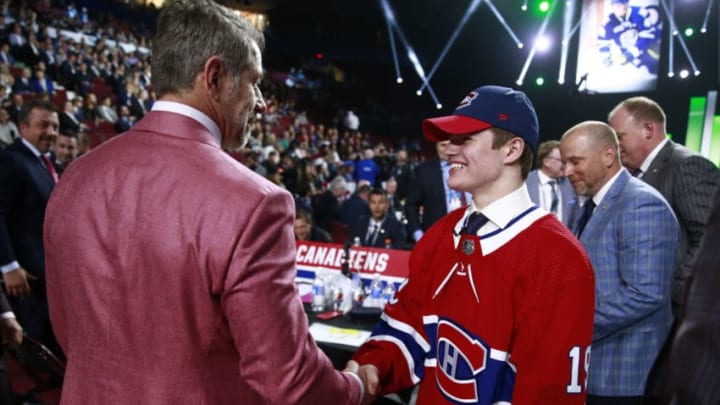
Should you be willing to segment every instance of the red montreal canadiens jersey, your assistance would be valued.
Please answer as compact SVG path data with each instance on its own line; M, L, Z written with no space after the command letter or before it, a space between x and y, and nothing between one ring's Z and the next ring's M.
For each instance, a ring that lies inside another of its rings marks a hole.
M589 361L594 309L594 277L591 265L581 245L553 215L534 206L513 219L505 228L481 236L453 234L455 224L462 218L464 210L457 210L444 217L426 233L411 254L409 278L386 309L371 338L353 356L361 365L371 363L379 368L382 393L389 393L420 383L417 405L454 404L539 404L585 404L586 369Z

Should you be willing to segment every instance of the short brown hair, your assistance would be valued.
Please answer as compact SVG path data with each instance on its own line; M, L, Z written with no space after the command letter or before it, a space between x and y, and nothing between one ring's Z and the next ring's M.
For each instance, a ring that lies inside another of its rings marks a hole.
M498 149L508 143L512 138L522 138L508 131L495 127L492 128L493 136L493 140L492 149ZM532 168L533 160L533 152L530 146L524 141L524 148L520 159L522 180L525 180Z
M556 140L551 140L542 143L539 145L537 154L536 167L539 168L542 166L543 161L552 151L560 146L560 141Z

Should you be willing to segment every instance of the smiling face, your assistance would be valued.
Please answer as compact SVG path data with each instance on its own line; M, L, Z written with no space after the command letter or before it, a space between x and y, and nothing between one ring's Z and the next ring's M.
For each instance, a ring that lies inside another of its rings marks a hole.
M614 136L610 127L601 127L594 124L573 130L563 137L560 147L562 158L565 163L565 174L570 181L576 193L581 196L594 196L617 172L620 168L617 156L617 148L609 138Z
M30 111L25 122L21 121L19 127L22 137L30 143L42 153L47 153L57 138L59 126L59 119L57 113L37 106Z
M482 192L500 178L504 166L507 151L502 147L494 149L493 145L494 135L491 128L468 136L452 136L446 150L450 167L450 175L448 181L449 187L456 190L471 193L475 195Z

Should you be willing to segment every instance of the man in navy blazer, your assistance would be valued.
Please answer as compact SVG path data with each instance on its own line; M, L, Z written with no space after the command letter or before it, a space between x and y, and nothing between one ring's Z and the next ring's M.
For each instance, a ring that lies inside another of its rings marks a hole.
M670 301L670 287L673 265L679 242L679 225L668 203L655 189L630 175L621 165L618 140L612 128L606 124L598 121L587 121L574 126L563 135L560 148L567 174L577 194L588 197L576 227L576 234L588 253L596 275L596 303L591 360L589 366L587 388L588 394L587 405L643 405L643 393L648 373L668 333L672 320Z
M464 194L450 188L447 184L449 169L446 152L449 140L436 142L437 157L418 165L414 170L414 174L409 189L405 207L405 211L408 223L408 231L416 243L432 225L449 212L464 205L469 204L472 198L469 194Z
M375 188L369 193L368 200L368 205L371 214L362 216L357 219L351 228L351 241L356 237L360 238L361 244L365 246L385 248L404 249L408 248L406 242L407 236L404 227L389 210L389 204L387 192L380 188Z
M578 200L571 185L564 176L564 169L559 148L560 142L556 140L552 140L541 143L538 148L537 157L537 169L530 172L526 180L527 188L532 201L546 210L556 215L560 221L570 228L573 223L578 207Z
M679 222L681 231L681 244L680 253L676 259L673 278L672 302L675 310L684 302L686 281L695 262L695 254L700 244L708 214L713 203L713 197L720 184L720 172L715 164L703 156L666 138L666 115L660 106L654 101L645 97L632 97L618 104L609 114L609 123L618 134L622 155L622 163L630 172L659 191L669 202Z
M0 240L0 265L6 289L18 319L28 335L39 340L53 350L58 349L50 324L45 289L45 259L43 243L43 225L46 205L57 180L57 176L49 159L46 155L57 137L59 124L58 115L52 102L33 100L25 103L19 117L20 137L0 154Z

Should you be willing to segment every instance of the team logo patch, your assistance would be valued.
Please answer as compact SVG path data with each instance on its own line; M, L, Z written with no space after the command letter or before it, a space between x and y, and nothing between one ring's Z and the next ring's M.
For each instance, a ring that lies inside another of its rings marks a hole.
M479 374L486 369L489 348L478 338L469 334L450 320L443 319L438 322L436 350L437 354L437 364L436 381L440 391L450 399L459 403L477 403L479 399Z
M502 113L498 113L498 119L501 121L505 121L509 119L510 118L508 114Z
M474 91L468 93L455 109L463 108L469 106L476 97L477 97L478 93Z
M462 250L465 255L470 255L474 252L475 246L475 244L473 240L469 239L464 239L463 242L462 246Z

